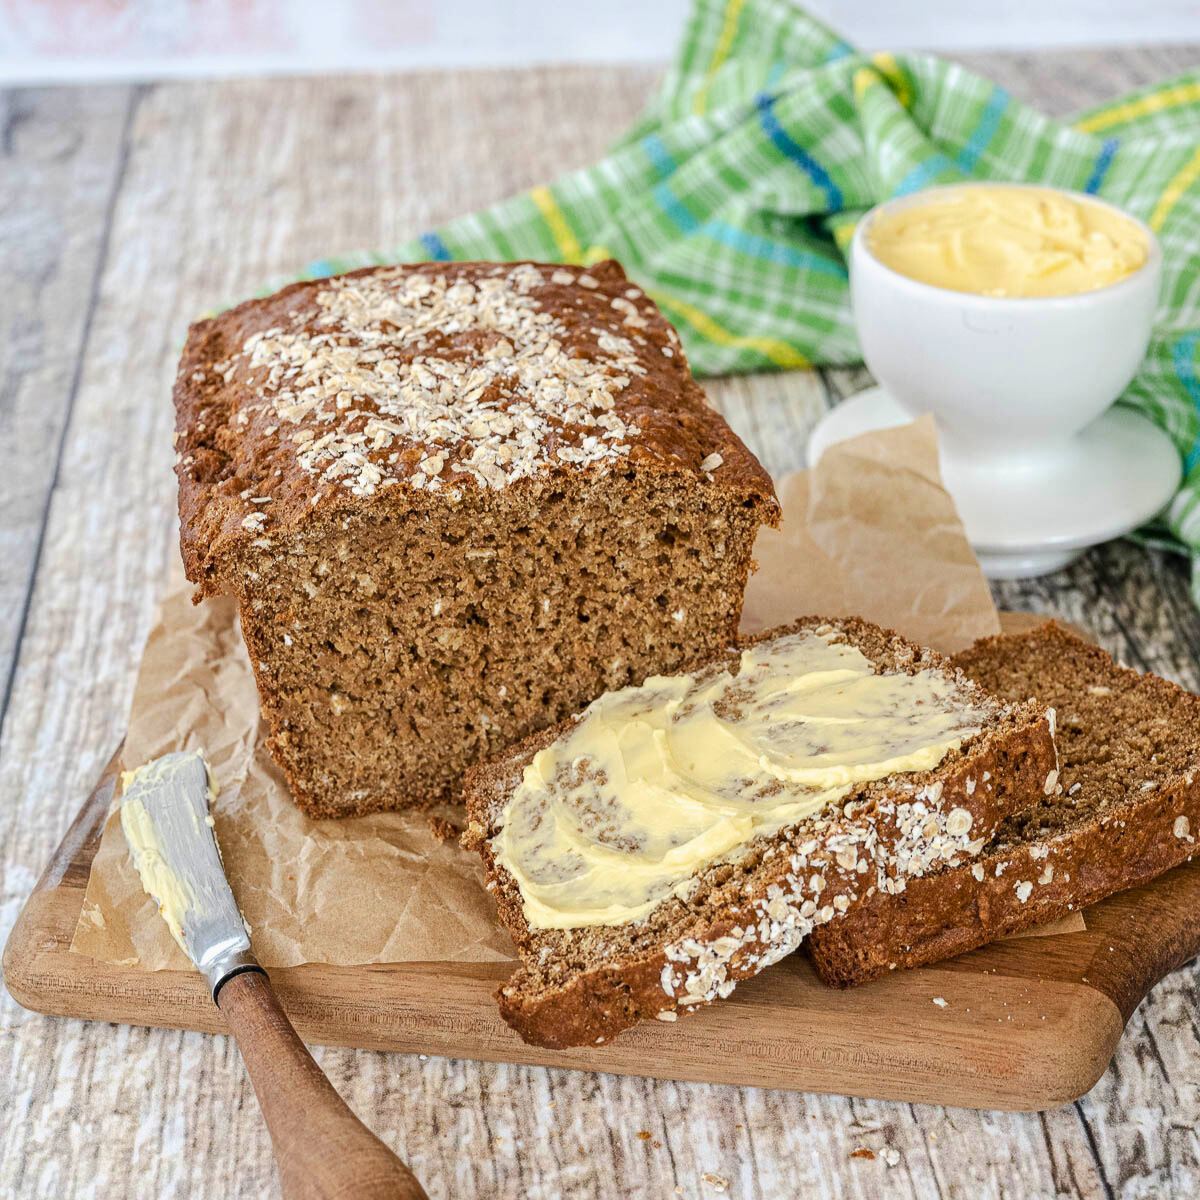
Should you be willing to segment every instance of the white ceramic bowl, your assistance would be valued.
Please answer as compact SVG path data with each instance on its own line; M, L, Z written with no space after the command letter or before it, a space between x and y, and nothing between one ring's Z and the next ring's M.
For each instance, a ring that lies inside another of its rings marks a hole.
M1107 409L1131 381L1146 353L1159 294L1162 257L1155 235L1144 223L1094 197L1065 191L1080 202L1116 210L1140 228L1148 245L1147 261L1122 281L1090 292L1047 298L991 297L949 290L913 280L884 265L870 250L868 236L872 221L881 213L927 202L935 193L982 185L964 184L928 190L878 205L857 225L850 257L851 304L864 359L876 379L912 416L933 412L947 453L972 457L1035 455L1072 436Z

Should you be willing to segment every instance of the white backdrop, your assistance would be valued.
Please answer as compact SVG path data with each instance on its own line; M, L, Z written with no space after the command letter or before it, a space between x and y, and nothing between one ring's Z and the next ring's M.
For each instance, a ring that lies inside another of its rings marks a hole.
M103 0L0 0L0 80L15 82L73 79L384 69L568 61L659 61L671 56L688 0ZM863 48L1027 48L1200 40L1200 0L810 0L809 8Z

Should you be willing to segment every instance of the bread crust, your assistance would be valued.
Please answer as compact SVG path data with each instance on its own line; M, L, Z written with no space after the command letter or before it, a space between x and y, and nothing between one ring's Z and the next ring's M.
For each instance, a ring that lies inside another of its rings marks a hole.
M1118 892L1144 884L1176 866L1191 861L1196 851L1194 833L1180 837L1174 831L1181 815L1193 830L1200 829L1200 784L1187 785L1181 780L1149 799L1134 800L1106 812L1096 825L980 857L983 880L977 880L966 865L911 882L903 895L864 905L845 926L832 925L815 932L811 946L813 962L823 982L838 988L856 986L899 969L931 964L973 950L995 940L1054 921ZM1023 902L1017 889L1029 882L1030 894Z
M1200 824L1200 771L1178 771L1160 780L1147 761L1147 787L1101 809L1092 819L1024 841L1010 839L985 853L976 864L953 867L910 881L904 893L892 896L877 895L858 908L847 921L816 930L809 946L819 977L834 987L851 987L879 977L894 969L921 966L973 950L995 940L1063 917L1117 892L1142 884L1194 857ZM1056 672L1056 664L1069 656L1075 668L1095 672L1093 687L1102 688L1137 673L1116 667L1104 651L1053 623L1017 637L984 640L957 658L968 670L994 667L1019 644L1042 653L1048 679ZM1165 705L1181 705L1192 713L1191 730L1178 728L1175 735L1195 743L1200 732L1200 701L1165 680L1138 676L1138 694ZM1070 780L1074 765L1067 754L1062 764L1062 776Z
M284 535L320 517L379 504L421 508L440 503L438 495L401 486L359 497L300 468L291 435L306 428L304 420L283 428L269 404L284 387L247 368L239 356L247 340L294 322L311 334L321 315L319 301L331 279L296 282L267 297L249 301L190 326L174 388L181 551L187 577L198 586L197 596L238 590L238 557L259 535L244 522L261 514L270 533ZM684 478L762 507L763 521L776 526L780 513L770 476L707 399L692 376L677 334L650 299L632 286L618 262L607 260L586 268L523 261L503 264L487 262L431 263L363 268L334 278L338 284L369 283L392 272L477 286L496 270L529 267L543 276L534 294L542 308L560 320L578 353L595 351L601 337L636 334L636 372L616 397L613 412L640 432L630 439L629 463L636 469ZM391 478L410 482L431 442L399 438L367 456ZM449 446L442 477L464 488L481 486L470 473L452 474L453 446ZM468 363L479 351L470 345L441 346L439 356ZM637 327L626 327L631 293L636 292ZM426 347L419 338L399 353L418 358ZM564 464L542 473L566 475L576 468ZM702 469L714 454L721 458L719 468Z
M670 940L572 972L558 987L533 987L531 972L547 939L527 927L518 888L493 856L491 845L500 812L532 756L570 727L568 721L521 744L502 759L481 765L468 774L465 789L469 820L462 844L481 853L502 924L512 933L525 965L496 993L503 1019L531 1044L557 1048L604 1042L640 1020L655 1017L668 1021L728 994L732 987L797 947L809 921L798 917L808 893L796 887L794 850L782 834L772 840L755 871L752 890L710 914L695 914L685 937ZM972 831L982 835L1042 788L1056 761L1049 719L1043 711L1021 706L1005 731L978 738L920 779L941 784L938 803L928 806L944 816L960 807L972 815ZM889 852L912 838L911 815L880 798L852 813L839 812L821 836L825 847L868 830ZM875 889L866 889L856 863L839 862L833 853L810 852L801 875L819 869L825 897L846 896L850 913ZM946 666L944 658L858 620L834 622L853 636L890 639L913 655L911 668ZM739 643L734 649L825 623L821 618L806 618ZM564 945L572 931L556 931L555 938ZM986 773L998 786L981 785Z

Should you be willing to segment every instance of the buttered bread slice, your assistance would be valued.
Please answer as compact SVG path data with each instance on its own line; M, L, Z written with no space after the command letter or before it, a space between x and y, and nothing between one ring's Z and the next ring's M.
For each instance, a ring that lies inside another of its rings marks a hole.
M1200 821L1200 698L1161 678L1120 666L1103 650L1052 622L1021 635L984 639L955 657L959 668L999 697L1034 697L1057 707L1061 764L1056 786L1001 824L975 861L930 872L901 895L875 896L848 920L820 930L811 943L813 959L821 978L836 986L857 985L899 968L914 967L952 957L1033 926L1056 920L1123 890L1148 883L1162 873L1194 857Z
M463 844L481 852L502 922L513 936L523 964L497 995L504 1018L526 1041L554 1048L602 1042L645 1017L669 1020L730 993L738 982L790 953L814 927L837 918L877 892L901 890L909 876L977 854L1000 820L1054 785L1053 713L1033 704L998 701L931 651L862 621L809 618L742 643L691 670L603 695L578 716L470 772L465 788L469 821Z

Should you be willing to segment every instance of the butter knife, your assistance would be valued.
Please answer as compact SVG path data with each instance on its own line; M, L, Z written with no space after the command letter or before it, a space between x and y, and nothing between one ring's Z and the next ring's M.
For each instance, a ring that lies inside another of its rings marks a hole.
M268 1127L287 1200L327 1200L334 1197L360 1197L369 1200L419 1200L427 1195L407 1167L355 1116L320 1069L288 1020L264 971L252 953L249 934L225 876L209 810L215 795L207 765L198 752L173 752L124 775L119 819L144 888L154 899L175 940L207 981L212 995L240 1049Z

